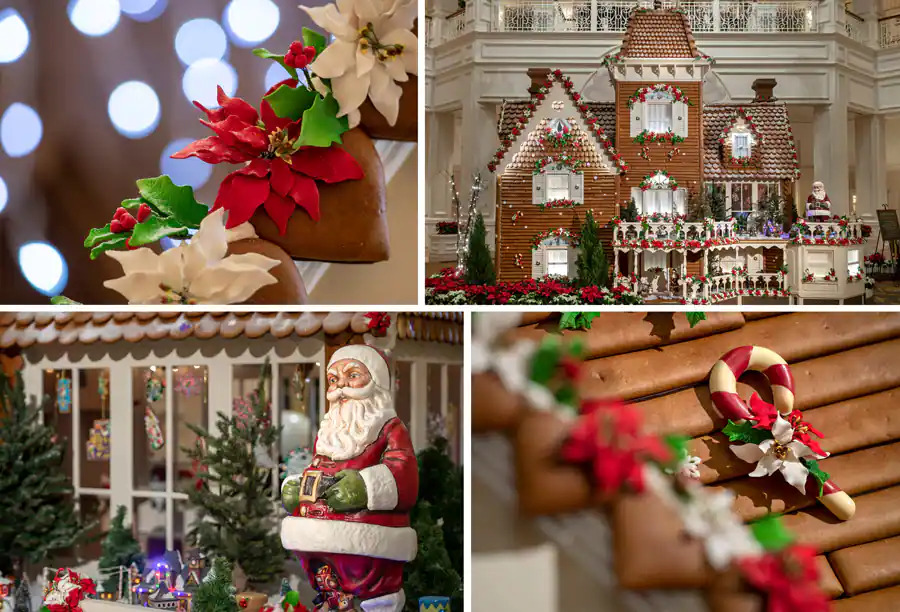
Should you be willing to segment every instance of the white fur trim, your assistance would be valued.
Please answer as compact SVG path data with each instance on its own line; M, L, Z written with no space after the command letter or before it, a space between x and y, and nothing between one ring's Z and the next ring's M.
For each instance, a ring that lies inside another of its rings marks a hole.
M337 360L350 359L355 360L363 364L368 370L376 386L389 390L391 389L389 368L385 358L375 349L369 346L363 345L347 345L342 347L333 353L328 365L329 369Z
M330 553L360 555L406 562L413 560L417 553L417 536L415 530L409 527L387 527L379 525L333 519L329 520L294 516L283 519L281 527L281 540L284 548L301 552L314 553Z
M360 602L360 606L364 612L400 612L406 603L405 592L401 589L400 591L393 593L366 600Z
M398 494L397 485L393 474L385 464L377 464L363 469L359 473L365 483L368 501L367 508L371 511L386 511L393 510L398 504Z

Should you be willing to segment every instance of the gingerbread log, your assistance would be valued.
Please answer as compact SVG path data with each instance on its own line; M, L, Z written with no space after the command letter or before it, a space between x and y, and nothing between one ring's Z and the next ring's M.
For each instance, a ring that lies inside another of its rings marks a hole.
M770 383L777 411L782 415L787 416L793 411L794 401L794 381L789 367L785 360L772 350L757 346L743 346L729 351L713 366L709 379L709 385L712 403L721 415L737 423L741 423L753 417L753 413L737 392L737 379L748 370L761 372ZM830 480L823 484L822 494L816 498L840 520L847 520L852 517L855 511L855 504L849 496Z

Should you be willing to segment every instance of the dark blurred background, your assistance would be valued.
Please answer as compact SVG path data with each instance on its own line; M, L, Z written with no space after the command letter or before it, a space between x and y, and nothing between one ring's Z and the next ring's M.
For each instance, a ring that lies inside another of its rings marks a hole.
M83 303L122 303L121 296L102 287L102 280L122 275L118 263L104 256L92 262L82 242L90 229L107 224L120 200L136 196L135 179L169 173L176 183L193 185L201 202L212 204L221 179L235 167L228 165L211 166L197 160L169 160L168 156L189 142L212 134L199 120L201 113L190 103L194 98L215 107L216 84L256 106L267 88L287 75L278 64L251 55L256 46L283 53L305 26L315 26L294 0L0 0L0 303L48 303L47 296L62 293Z

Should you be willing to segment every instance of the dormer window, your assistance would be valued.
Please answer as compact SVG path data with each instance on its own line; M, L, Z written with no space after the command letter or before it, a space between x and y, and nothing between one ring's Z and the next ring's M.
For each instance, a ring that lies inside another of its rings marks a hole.
M671 101L667 100L646 101L645 118L646 130L656 133L664 133L672 130L672 117L673 105Z
M688 107L680 90L664 84L649 87L640 88L629 101L630 113L630 133L632 138L636 137L643 132L647 133L664 134L669 132L686 139L688 135Z
M555 118L557 119L553 119L550 125L551 130L556 133L561 134L571 129L569 125L565 120L560 118Z
M751 156L751 137L749 133L734 133L732 136L732 156L737 159L748 158Z

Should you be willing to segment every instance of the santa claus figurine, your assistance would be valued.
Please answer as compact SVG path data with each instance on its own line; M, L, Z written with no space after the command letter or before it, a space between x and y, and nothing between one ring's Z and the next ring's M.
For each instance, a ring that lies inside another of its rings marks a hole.
M808 219L818 221L828 221L831 217L831 203L825 190L824 184L820 181L817 181L812 184L812 192L808 197L806 207L806 214Z
M404 564L414 559L417 551L417 537L409 522L409 512L416 502L418 490L418 472L417 461L408 430L395 413L391 393L390 371L386 356L366 344L341 347L333 354L327 369L327 389L328 411L320 425L314 448L313 460L301 475L288 477L282 485L282 499L289 516L282 521L281 537L284 547L295 552L301 562L311 584L319 593L316 610L352 610L356 601L364 611L399 612L406 602L402 586Z

